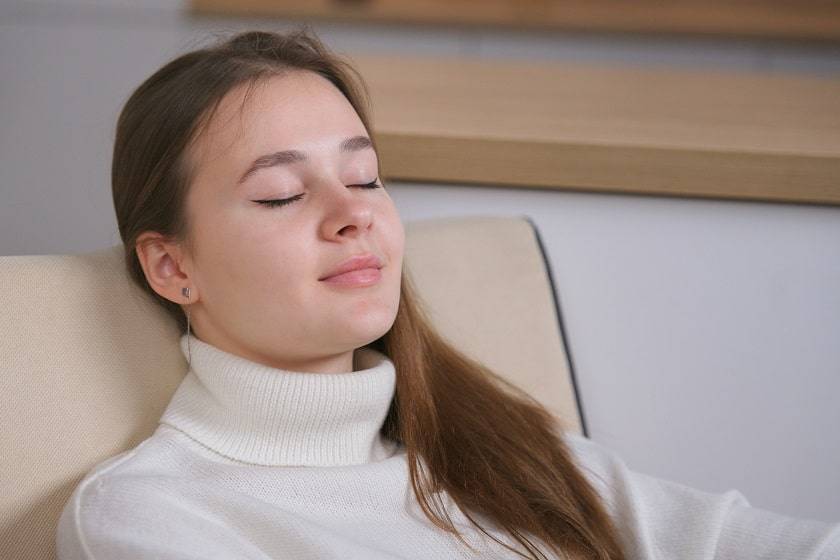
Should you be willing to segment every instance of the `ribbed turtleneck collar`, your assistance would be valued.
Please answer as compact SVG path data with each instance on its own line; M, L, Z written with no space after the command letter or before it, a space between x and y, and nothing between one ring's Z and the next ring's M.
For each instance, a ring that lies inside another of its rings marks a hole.
M333 466L362 464L381 460L393 454L393 444L379 433L396 388L394 365L387 356L369 347L356 349L354 359L356 371L343 373L315 373L291 371L267 366L224 351L191 335L184 334L179 341L184 357L189 356L188 341L191 348L191 367L159 421L174 427L223 456L248 463L271 466Z

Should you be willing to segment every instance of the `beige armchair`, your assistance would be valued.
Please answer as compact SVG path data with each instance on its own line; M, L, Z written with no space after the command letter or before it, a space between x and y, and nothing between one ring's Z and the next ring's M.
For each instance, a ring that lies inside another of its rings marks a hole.
M136 445L149 436L188 368L178 346L179 333L173 321L127 279L120 245L85 254L0 257L0 306L2 313L0 348L0 418L2 422L2 459L0 463L0 558L24 560L54 557L55 526L63 506L84 474L98 463ZM551 275L535 226L527 217L492 217L488 216L407 221L405 264L436 327L460 349L497 371L535 397L559 417L568 431L584 433L552 285Z

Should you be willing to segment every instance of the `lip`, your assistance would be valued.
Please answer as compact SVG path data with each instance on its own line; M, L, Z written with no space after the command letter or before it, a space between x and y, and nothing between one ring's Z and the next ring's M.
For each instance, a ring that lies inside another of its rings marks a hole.
M319 279L321 281L329 280L344 274L365 269L376 269L377 273L382 266L381 260L375 255L371 253L362 253L364 254L355 255L344 261L331 271Z

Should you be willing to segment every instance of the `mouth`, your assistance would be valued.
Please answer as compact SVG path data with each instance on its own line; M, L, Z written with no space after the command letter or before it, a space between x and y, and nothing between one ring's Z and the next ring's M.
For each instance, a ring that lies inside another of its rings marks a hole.
M327 277L320 281L334 286L349 287L357 287L372 286L380 282L382 276L381 269L377 268L362 268Z
M372 277L371 269L377 271L383 267L381 260L374 254L369 252L361 254L355 255L342 262L335 268L319 279L321 281L341 281L343 276L344 281L355 278ZM364 274L353 276L352 272L369 271ZM345 276L350 273L352 276Z

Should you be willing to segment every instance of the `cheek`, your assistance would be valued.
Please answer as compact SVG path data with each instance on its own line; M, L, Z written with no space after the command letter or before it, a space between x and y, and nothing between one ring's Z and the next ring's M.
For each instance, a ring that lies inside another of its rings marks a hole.
M287 294L291 297L302 288L307 276L311 273L303 254L298 248L286 246L281 238L275 237L267 240L255 241L247 249L243 249L238 259L242 271L243 283L264 295L269 294Z
M395 210L394 211L390 220L388 236L388 243L393 259L401 261L403 256L405 243L405 234L404 227L401 220Z
M288 246L283 242L289 238L287 233L272 230L272 224L266 224L257 219L249 219L235 224L220 218L207 232L205 247L209 270L220 283L219 289L226 291L235 299L265 298L269 294L295 290L295 280L300 280L305 263L301 261L301 251Z
M399 294L402 275L402 264L404 256L405 234L403 225L398 217L393 217L390 222L386 235L385 244L389 259L390 272L392 277L392 287L395 293Z

